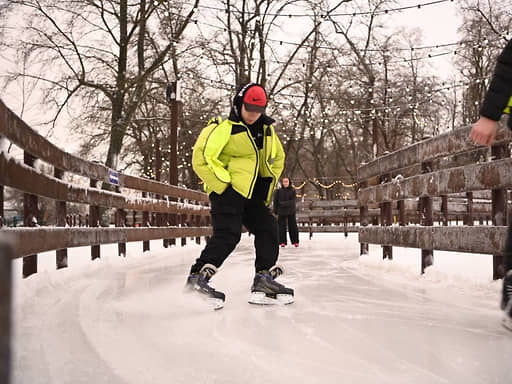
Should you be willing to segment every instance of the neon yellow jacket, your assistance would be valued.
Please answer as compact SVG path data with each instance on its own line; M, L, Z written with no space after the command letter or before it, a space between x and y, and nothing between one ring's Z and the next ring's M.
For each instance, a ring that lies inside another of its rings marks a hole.
M504 111L504 113L509 114L511 113L512 103L512 97L511 97L508 102L507 106Z
M192 156L192 165L195 172L204 183L205 190L208 194L213 191L221 195L230 184L235 191L250 200L258 177L269 177L273 179L268 191L265 203L270 204L275 187L284 167L285 154L281 143L272 125L263 125L263 148L259 150L247 126L240 122L235 122L228 119L222 121L218 118L210 121L200 134L194 146Z

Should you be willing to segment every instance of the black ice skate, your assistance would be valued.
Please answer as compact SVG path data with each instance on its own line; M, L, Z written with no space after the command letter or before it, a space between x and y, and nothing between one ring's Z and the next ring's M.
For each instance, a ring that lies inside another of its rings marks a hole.
M199 273L193 273L188 276L186 286L190 291L195 292L199 294L208 301L212 304L215 310L223 308L225 299L225 295L223 292L217 291L212 287L208 283L211 278L216 272L216 267L210 264L205 264L201 269Z
M501 307L504 311L504 315L503 322L504 327L511 331L512 331L512 299L511 301L512 293L512 270L509 270L503 280L503 286Z
M251 296L248 303L255 304L265 305L280 304L290 304L294 302L294 290L283 285L274 280L284 272L282 267L277 265L267 270L257 272L251 289Z

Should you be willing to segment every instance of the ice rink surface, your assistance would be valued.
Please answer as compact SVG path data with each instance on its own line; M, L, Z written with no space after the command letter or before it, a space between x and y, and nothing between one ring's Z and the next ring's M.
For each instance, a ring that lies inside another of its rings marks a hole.
M13 383L40 384L179 384L217 384L402 383L512 383L512 334L501 327L501 313L498 308L500 283L455 276L434 269L422 277L407 263L379 261L379 248L371 247L372 257L360 257L356 233L346 239L340 234L315 234L312 240L301 236L301 247L281 250L280 262L288 269L281 282L295 289L296 301L293 305L266 307L249 305L247 301L253 276L253 238L244 235L240 244L212 281L212 285L227 294L224 310L213 311L182 292L187 273L202 247L194 244L168 249L159 248L141 255L141 243L129 244L127 258L114 257L115 246L101 248L108 256L90 263L87 249L70 251L70 268L61 271L45 270L43 259L52 267L54 253L40 255L42 272L25 280L16 277L13 328ZM419 261L418 249L401 253L402 258ZM485 270L476 262L470 262L472 269ZM485 261L492 264L491 256L486 256ZM14 271L19 277L19 262Z

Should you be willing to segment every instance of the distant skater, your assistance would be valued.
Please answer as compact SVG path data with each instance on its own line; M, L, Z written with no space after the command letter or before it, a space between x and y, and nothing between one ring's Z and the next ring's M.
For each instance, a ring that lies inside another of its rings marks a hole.
M282 180L282 188L277 189L274 194L273 208L273 212L278 215L279 235L279 242L281 247L285 247L287 244L287 226L289 233L291 242L295 247L299 247L299 236L296 218L296 192L290 182L289 178L285 177Z

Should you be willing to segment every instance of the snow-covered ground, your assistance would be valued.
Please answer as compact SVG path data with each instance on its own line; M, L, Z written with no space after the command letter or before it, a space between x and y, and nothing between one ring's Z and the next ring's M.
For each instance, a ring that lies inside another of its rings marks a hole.
M512 335L500 327L501 314L498 308L500 284L491 280L491 256L446 254L436 251L435 266L419 276L419 250L394 249L394 262L380 261L380 246L370 246L370 256L359 258L358 234L315 234L311 241L303 234L300 248L284 248L279 261L287 267L287 274L279 279L296 290L296 302L290 306L272 307L251 306L247 301L253 274L252 238L244 235L240 244L213 280L213 285L227 294L225 309L211 311L182 291L188 269L203 247L190 242L186 247L161 248L161 241L152 241L152 251L141 254L142 243L127 244L127 258L116 257L116 245L102 247L102 260L90 262L88 248L69 250L70 268L54 272L54 253L40 255L40 273L25 280L20 279L20 261L15 262L15 298L13 383L47 384L82 383L186 384L319 383L512 383Z

